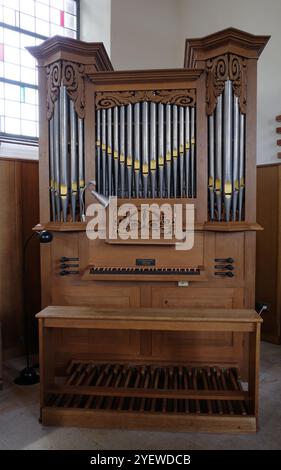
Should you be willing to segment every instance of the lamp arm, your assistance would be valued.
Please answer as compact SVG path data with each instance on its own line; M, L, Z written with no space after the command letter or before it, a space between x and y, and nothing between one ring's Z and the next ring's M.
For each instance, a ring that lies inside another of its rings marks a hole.
M82 221L85 222L85 209L84 198L84 194L87 188L88 188L92 185L96 186L96 181L94 180L89 180L87 184L84 187L80 193L80 205L82 209L81 214Z

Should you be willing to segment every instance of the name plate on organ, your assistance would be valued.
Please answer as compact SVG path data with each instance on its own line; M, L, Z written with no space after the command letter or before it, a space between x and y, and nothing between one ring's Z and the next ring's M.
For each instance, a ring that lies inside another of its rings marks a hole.
M136 259L136 266L155 266L155 259Z

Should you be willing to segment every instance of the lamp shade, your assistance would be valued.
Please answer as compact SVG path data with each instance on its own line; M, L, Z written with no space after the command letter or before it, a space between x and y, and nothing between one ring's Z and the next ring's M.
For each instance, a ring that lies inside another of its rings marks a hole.
M109 198L101 194L94 190L91 190L91 193L100 204L105 208L109 205L110 201Z
M48 243L52 242L53 238L53 237L52 233L46 230L42 230L44 231L38 232L38 235L40 243Z

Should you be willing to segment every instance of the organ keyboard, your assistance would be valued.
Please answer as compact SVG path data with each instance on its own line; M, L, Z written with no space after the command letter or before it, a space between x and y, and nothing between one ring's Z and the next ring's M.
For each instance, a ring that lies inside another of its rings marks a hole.
M175 268L169 267L134 267L130 266L126 267L106 266L90 266L87 272L89 274L88 279L97 280L129 280L135 276L140 280L161 281L165 280L170 281L190 280L195 281L200 280L204 280L206 277L204 269L202 266L198 267L179 267Z

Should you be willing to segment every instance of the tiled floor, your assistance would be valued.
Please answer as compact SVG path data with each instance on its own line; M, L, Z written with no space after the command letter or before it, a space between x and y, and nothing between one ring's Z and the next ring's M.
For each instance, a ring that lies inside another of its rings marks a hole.
M100 450L104 449L177 450L212 449L281 449L281 346L262 343L260 418L260 431L255 435L234 435L220 434L152 432L109 430L99 430L80 428L66 428L44 427L38 423L39 401L39 386L21 387L13 384L13 379L23 366L22 359L9 361L5 364L4 377L5 381L4 389L0 394L0 449L81 449Z

